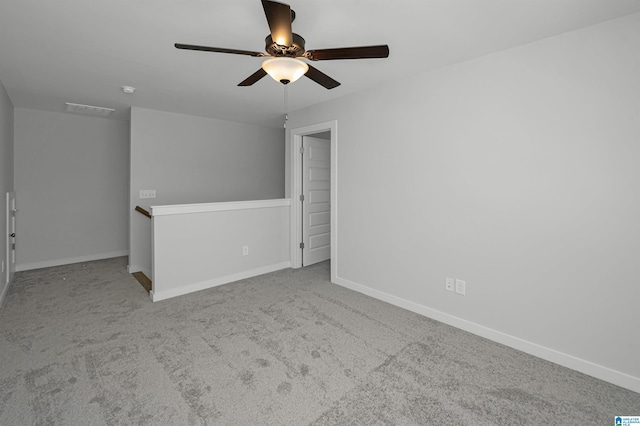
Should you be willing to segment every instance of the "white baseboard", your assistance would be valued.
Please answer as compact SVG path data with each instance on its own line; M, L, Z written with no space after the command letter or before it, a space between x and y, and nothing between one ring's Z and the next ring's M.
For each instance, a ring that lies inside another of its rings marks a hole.
M44 268L71 264L112 258L117 257L128 256L129 252L128 250L124 250L120 251L91 255L45 261L22 264L17 264L15 270L17 272Z
M636 377L546 347L504 333L416 303L336 276L334 283L377 299L405 309L499 343L551 362L580 372L596 378L636 392L640 392L640 378Z
M279 263L241 272L234 274L186 285L176 288L159 292L154 292L153 289L150 293L150 297L153 302L159 301L218 286L240 280L273 272L290 267L290 261L289 261Z

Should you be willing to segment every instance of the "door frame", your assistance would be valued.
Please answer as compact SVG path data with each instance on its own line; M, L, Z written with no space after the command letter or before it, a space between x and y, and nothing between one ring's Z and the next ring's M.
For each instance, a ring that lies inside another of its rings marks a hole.
M11 260L15 260L15 254L12 245L15 244L15 237L11 237L10 235L15 232L14 225L15 227L15 212L17 212L15 201L15 191L10 191L6 192L5 201L6 221L5 225L6 235L6 242L5 247L6 251L5 260L5 273L3 278L6 291L13 278L13 274L15 273L15 263ZM4 295L0 294L0 301Z
M304 136L330 131L331 167L331 209L330 213L331 227L331 281L333 282L337 274L337 266L338 228L337 215L338 161L337 150L338 136L337 129L338 125L337 120L333 120L290 130L291 152L290 158L291 166L290 181L291 195L291 233L291 268L302 268L302 257L299 245L302 240L302 209L299 197L302 193L302 159L300 153L303 135Z

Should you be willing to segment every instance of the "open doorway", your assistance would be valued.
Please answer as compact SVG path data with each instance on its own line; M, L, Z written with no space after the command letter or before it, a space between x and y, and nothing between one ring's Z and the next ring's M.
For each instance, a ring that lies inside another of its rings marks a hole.
M337 264L335 256L337 252L337 225L336 221L337 201L337 121L331 121L301 128L291 129L291 189L292 209L291 232L291 264L295 269L331 258L332 281L335 274Z
M301 188L302 240L301 248L302 252L302 266L308 266L330 259L330 236L331 232L330 209L331 193L330 180L331 165L330 146L330 131L302 136L302 146L300 152L302 159Z

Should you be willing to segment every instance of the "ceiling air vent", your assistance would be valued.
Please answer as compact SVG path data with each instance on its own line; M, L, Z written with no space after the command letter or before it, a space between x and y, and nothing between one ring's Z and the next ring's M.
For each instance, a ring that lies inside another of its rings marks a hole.
M115 111L114 109L95 106L85 105L66 102L66 111L74 113L105 117L110 115L111 113Z

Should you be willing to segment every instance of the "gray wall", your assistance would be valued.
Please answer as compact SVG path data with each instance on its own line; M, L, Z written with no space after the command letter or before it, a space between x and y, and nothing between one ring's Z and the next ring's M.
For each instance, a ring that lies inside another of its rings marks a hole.
M13 128L14 108L0 80L0 197L0 259L5 262L5 268L9 267L6 264L6 215L5 200L6 192L10 192L14 190L13 175L13 153L14 141ZM6 280L6 268L5 272L0 272L0 301L1 301L7 286Z
M640 14L627 17L400 81L289 114L289 129L338 119L338 242L337 271L343 280L473 324L567 355L628 375L637 388L640 377L638 321L640 262L640 103ZM444 290L446 276L467 280L466 297Z
M22 270L122 255L128 252L127 230L128 208L128 155L129 123L97 117L15 108L15 188L19 212L17 218L17 269Z
M151 205L202 203L283 198L284 194L284 130L250 125L227 121L137 108L132 108L131 117L130 250L130 272L143 271L150 275L151 263L151 236L149 219L134 211L136 204L147 208ZM156 199L139 199L140 189L156 189Z

